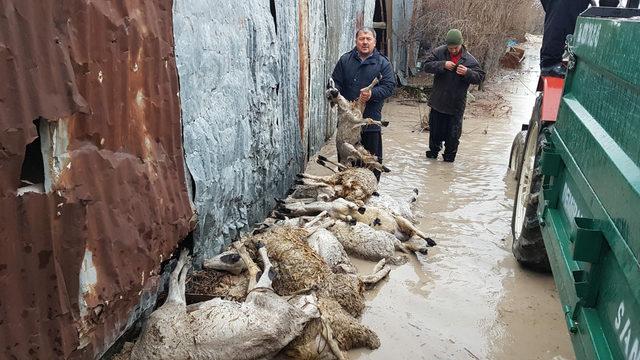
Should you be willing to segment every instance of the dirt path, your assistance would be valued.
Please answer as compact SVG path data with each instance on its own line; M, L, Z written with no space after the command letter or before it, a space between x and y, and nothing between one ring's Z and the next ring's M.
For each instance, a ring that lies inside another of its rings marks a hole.
M413 188L419 188L420 198L416 207L421 223L419 227L438 241L439 245L405 265L394 269L387 280L367 295L368 306L361 320L379 334L383 346L375 351L351 351L350 358L358 359L574 359L552 277L533 273L520 268L511 255L510 224L514 182L507 168L512 139L530 115L537 76L536 42L528 45L529 59L523 71L504 71L487 85L487 91L477 95L476 101L468 105L458 157L454 164L426 159L424 155L429 134L416 131L420 114L426 111L425 105L411 102L392 101L384 107L384 117L393 124L384 131L385 162L394 172L383 175L381 186L384 191L408 197ZM334 146L331 142L321 153L331 154ZM363 272L374 264L358 262ZM312 166L313 172L320 171Z

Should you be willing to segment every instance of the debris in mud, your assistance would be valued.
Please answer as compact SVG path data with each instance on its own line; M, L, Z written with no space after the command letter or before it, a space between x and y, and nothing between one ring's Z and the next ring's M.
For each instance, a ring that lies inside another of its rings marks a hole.
M509 46L506 51L500 59L500 65L505 68L515 69L520 67L525 56L525 51L523 48L516 46Z
M430 130L429 125L429 111L428 111L422 114L421 113L420 126L421 131L425 131L427 132Z
M467 114L474 116L480 116L503 117L510 114L512 110L512 107L502 94L487 86L484 91L478 91L472 92L473 98L467 110Z

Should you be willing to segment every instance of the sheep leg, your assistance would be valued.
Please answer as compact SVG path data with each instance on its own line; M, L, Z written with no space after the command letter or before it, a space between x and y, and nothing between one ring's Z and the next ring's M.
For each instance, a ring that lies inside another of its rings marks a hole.
M316 224L316 223L320 221L327 215L327 211L322 211L322 212L309 221L309 222L302 227L307 228L309 228Z
M247 292L249 292L255 288L257 283L257 276L260 270L253 260L251 258L243 244L236 242L234 246L238 252L238 253L247 266L249 274L249 283L248 287Z
M372 286L376 284L388 275L391 269L390 267L386 266L386 259L382 259L376 265L373 270L371 274L359 276L359 277L364 284L368 286Z
M377 125L382 127L386 127L390 124L389 123L388 121L378 121L371 118L367 118L363 120L369 125Z
M403 233L408 235L409 239L414 234L423 239L426 240L429 246L434 246L437 244L432 239L428 237L422 232L415 227L410 221L405 218L401 216L394 216L395 219L398 225L398 229Z
M189 269L189 251L184 248L181 252L175 268L172 272L170 276L169 288L166 303L171 302L186 305L185 291L186 275Z
M326 229L334 225L336 221L330 218L312 227L306 227L307 231L308 229L309 234L314 234L317 230L322 229Z
M334 165L340 170L346 170L347 168L348 167L344 165L334 161L330 160L324 156L320 155L318 155L318 160L321 160L327 163Z
M322 183L322 185L318 184L318 186L323 186L321 185L327 186L331 186L329 185L331 177L332 176L318 176L305 173L302 173L297 175L300 178L304 180L307 179Z
M280 204L303 203L311 203L317 201L317 199L311 198L292 198L288 197L284 199L276 199L276 202ZM262 223L258 223L255 225L260 225L266 223L264 222Z
M322 202L314 202L309 204L299 203L284 204L284 209L281 210L289 215L296 216L315 215L320 213L324 211L329 211L328 207L330 207L330 203Z
M257 244L259 254L260 254L262 261L264 265L264 269L262 274L259 279L256 286L260 288L272 288L272 281L275 276L275 271L273 271L272 264L269 260L266 247L261 243Z
M413 252L419 252L425 255L428 253L427 243L422 244L414 242L417 240L413 239L412 239L403 244L406 248ZM422 242L424 240L420 239L421 243Z
M318 158L315 162L322 166L331 171L334 173L336 173L339 171L330 167L329 166L325 161Z
M397 239L394 241L394 245L395 249L407 254L411 254L411 252L401 241Z
M379 79L377 77L372 80L372 81L368 86L360 90L363 91L371 91L375 85L377 85L379 83Z
M377 156L374 155L359 145L358 145L357 149L354 145L348 143L346 143L342 145L349 153L354 155L357 159L363 161L363 162L367 162L367 158L368 156L372 159L368 161L378 161Z
M329 347L338 360L348 360L348 357L343 353L333 335L333 331L328 321L324 319L321 314L320 320L322 324L322 335L329 346Z

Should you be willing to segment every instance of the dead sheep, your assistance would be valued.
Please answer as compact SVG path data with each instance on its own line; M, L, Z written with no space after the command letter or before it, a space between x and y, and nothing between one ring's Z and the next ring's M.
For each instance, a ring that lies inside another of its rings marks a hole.
M334 193L334 196L320 199L324 201L333 200L337 198L343 198L350 201L362 204L377 191L378 184L374 173L368 169L357 167L350 167L343 170L327 176L319 176L303 173L297 175L300 179L298 184L320 188L331 189L326 192Z
M364 308L364 283L359 277L352 274L336 274L314 250L310 248L306 241L309 236L309 230L302 228L276 224L271 227L260 230L250 236L244 237L241 241L247 245L259 243L264 244L271 258L275 272L279 275L273 279L273 288L279 294L285 296L294 296L301 293L311 292L317 296L321 319L306 327L302 336L287 347L287 353L305 353L305 358L313 359L324 358L341 358L341 351L363 346L373 349L379 347L379 339L375 333L359 323L355 318L361 314ZM376 282L388 274L389 268L383 263L376 268L376 272L364 277L367 281ZM314 347L311 352L308 341L320 344L330 343L333 338L339 343L337 347L340 352L335 353L335 346ZM332 337L327 337L327 329L331 329ZM318 327L325 330L318 332ZM317 326L312 324L322 324Z
M302 333L308 321L319 316L317 301L313 295L305 295L288 301L275 293L271 285L274 274L265 247L257 249L264 265L264 271L257 281L259 269L242 247L237 250L249 269L250 279L247 298L243 303L219 299L215 299L187 306L185 298L185 279L190 265L186 250L182 252L175 268L170 277L168 298L163 305L151 314L131 352L131 359L260 359L273 357L283 348Z
M324 228L317 229L308 237L307 242L312 249L324 260L335 273L344 273L357 274L357 270L351 261L343 246L331 231Z
M292 216L317 215L325 210L332 218L352 223L354 220L365 224L376 230L381 230L393 235L401 241L405 241L417 236L425 240L427 246L435 246L436 243L413 225L409 220L383 209L372 206L365 207L341 198L339 198L331 202L319 202L305 203L301 202L293 203L281 203L279 211L284 212Z
M395 197L380 191L379 191L369 198L365 204L366 207L371 206L383 209L388 211L394 215L400 216L410 221L411 223L416 224L417 220L413 210L413 205L417 202L418 190L414 188L412 196L405 200L399 200Z
M365 260L376 261L384 259L389 263L396 265L400 265L406 263L408 259L403 256L396 256L394 251L398 250L409 253L409 250L396 238L392 235L382 231L378 231L363 223L357 223L354 225L338 220L335 224L328 229L337 239L341 243L348 254Z
M375 229L385 231L396 236L399 240L404 241L408 240L415 236L423 239L427 242L428 246L434 246L436 245L435 241L428 237L423 232L416 228L412 222L401 216L392 213L384 209L373 206L363 207L365 211L359 211L349 214L357 221L367 224Z
M361 143L361 128L366 125L372 125L387 126L388 122L382 122L367 118L363 118L363 113L366 103L357 100L353 101L346 100L335 86L335 82L330 77L326 94L332 106L337 106L338 117L336 135L336 145L339 162L346 165L349 164L349 157L353 156L351 148L343 146L345 144L355 146ZM370 85L361 90L371 90L379 81L376 77Z

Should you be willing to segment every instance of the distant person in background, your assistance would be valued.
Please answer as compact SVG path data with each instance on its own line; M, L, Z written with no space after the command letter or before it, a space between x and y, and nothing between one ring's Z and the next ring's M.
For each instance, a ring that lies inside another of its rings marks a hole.
M366 104L362 117L380 121L382 117L382 109L386 98L392 95L396 85L393 68L388 59L376 49L376 33L372 28L362 27L355 33L355 48L341 56L334 69L332 75L336 87L348 101L358 100ZM372 154L378 156L378 161L382 164L383 152L381 130L379 125L369 125L363 128L361 142L362 146ZM370 84L377 76L380 82L370 91L360 91ZM376 178L380 179L380 171L374 171Z
M446 44L432 50L424 62L423 71L435 74L429 105L431 109L429 116L429 150L425 152L427 158L436 159L444 141L445 146L443 156L444 162L454 162L456 156L462 129L463 114L466 106L467 90L471 84L479 84L484 80L485 72L481 68L477 60L469 53L464 45L461 31L457 29L450 29L446 36Z
M578 15L585 10L586 10L590 2L589 0L540 0L545 12L544 28L542 46L540 52L540 67L542 76L549 76L564 77L566 74L566 68L562 62L562 57L564 52L566 39L567 35L573 33ZM600 6L618 6L618 0L600 0Z

